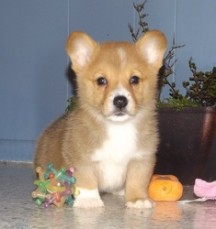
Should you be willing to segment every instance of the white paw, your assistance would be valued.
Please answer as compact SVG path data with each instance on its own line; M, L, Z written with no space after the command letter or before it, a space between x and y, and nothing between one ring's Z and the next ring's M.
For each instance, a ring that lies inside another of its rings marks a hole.
M100 199L90 199L86 198L84 199L76 199L74 203L73 207L78 208L93 208L104 207L104 204L102 200Z
M126 207L129 208L145 209L149 209L153 207L154 205L152 201L148 199L144 199L142 200L138 200L134 202L130 201L126 203Z
M122 190L111 193L114 195L124 196L125 194L125 192L122 188Z
M75 201L73 207L82 208L92 208L103 207L104 205L104 204L100 197L99 193L97 189L90 190L86 189L78 188L78 189L80 193L75 199Z

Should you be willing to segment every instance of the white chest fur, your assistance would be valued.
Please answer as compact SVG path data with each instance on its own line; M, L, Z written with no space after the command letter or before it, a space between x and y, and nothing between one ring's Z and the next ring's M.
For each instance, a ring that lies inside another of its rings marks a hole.
M137 131L133 123L109 123L106 127L107 133L107 137L104 142L101 148L98 149L93 153L92 160L96 162L99 166L99 182L100 188L104 191L113 191L121 189L124 183L127 169L128 162L133 158L136 158L140 156L137 150Z

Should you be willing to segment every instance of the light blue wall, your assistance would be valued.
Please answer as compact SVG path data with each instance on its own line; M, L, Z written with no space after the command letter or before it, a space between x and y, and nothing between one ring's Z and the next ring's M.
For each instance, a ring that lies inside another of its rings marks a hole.
M176 81L178 82L183 79L187 79L191 74L188 67L188 60L192 57L196 63L199 69L207 70L211 70L213 66L216 66L216 32L215 28L216 20L216 0L179 0L181 1L176 0L177 4L176 31L177 42L186 44L186 47L177 51L177 57L178 61L176 67Z
M129 0L108 0L110 1L102 0L80 0L74 3L74 1L70 1L70 22L69 26L71 31L75 30L79 30L84 31L88 33L98 41L115 40L130 40L130 35L128 31L128 23L134 23L134 14L132 5L133 1Z
M55 0L20 0L16 1L12 0L0 0L0 160L31 160L34 148L35 140L39 133L52 119L57 117L65 108L67 95L67 81L64 73L67 65L67 59L64 49L65 41L68 34L68 2Z
M64 48L69 31L76 30L86 31L98 41L113 40L131 40L127 25L130 23L135 26L137 19L132 5L134 0L61 0L0 0L0 160L18 160L31 161L37 136L47 125L51 121L60 115L66 107L66 102L71 90L66 78L65 73L68 63ZM186 44L185 48L177 50L176 55L178 61L176 65L174 78L178 83L189 76L188 59L192 56L200 69L208 69L216 64L216 32L215 28L216 16L216 0L147 0L146 11L149 15L147 19L150 28L160 29L165 32L171 46L174 35L178 44Z

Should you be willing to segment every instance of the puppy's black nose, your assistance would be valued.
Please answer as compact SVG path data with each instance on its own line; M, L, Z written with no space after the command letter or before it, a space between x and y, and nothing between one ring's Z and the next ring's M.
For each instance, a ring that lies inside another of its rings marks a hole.
M116 107L120 109L126 107L128 103L128 101L126 97L124 96L116 96L113 101L113 103Z

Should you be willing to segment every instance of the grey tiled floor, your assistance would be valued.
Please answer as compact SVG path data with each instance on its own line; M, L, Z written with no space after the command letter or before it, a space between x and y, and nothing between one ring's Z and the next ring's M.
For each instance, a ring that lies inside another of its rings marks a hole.
M156 206L150 210L134 210L125 208L122 197L110 195L104 195L103 199L105 203L105 207L96 209L78 209L66 207L62 208L51 208L45 209L41 207L37 207L31 198L31 192L34 190L33 181L34 180L31 165L21 164L11 164L0 163L0 228L75 228L90 229L95 228L99 229L126 228L130 229L143 228L152 229L150 228L163 229L179 229L183 228L188 229L201 229L216 228L216 206L215 201L211 201L200 203L183 204L182 202L176 202L156 203ZM184 187L184 199L193 199L192 187Z

